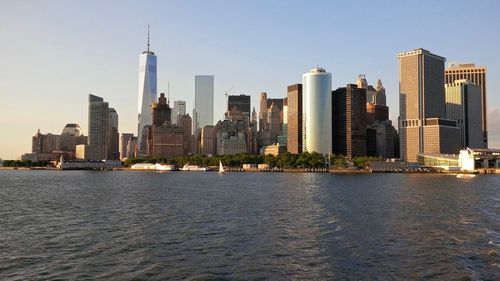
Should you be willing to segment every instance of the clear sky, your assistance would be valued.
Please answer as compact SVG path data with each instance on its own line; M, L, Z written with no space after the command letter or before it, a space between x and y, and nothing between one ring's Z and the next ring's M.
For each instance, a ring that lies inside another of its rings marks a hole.
M366 74L369 83L374 84L379 77L385 86L392 119L396 122L398 114L398 53L422 47L447 58L448 62L471 62L488 67L488 94L490 146L500 148L500 48L500 1L270 1L86 1L0 0L0 159L14 159L31 150L31 138L36 132L60 134L66 123L78 123L87 135L87 101L89 92L102 97L118 111L120 132L136 132L139 54L145 49L147 24L151 24L151 49L158 55L158 92L166 92L169 83L171 100L186 100L188 113L192 111L194 99L194 76L198 74L215 75L215 121L222 118L225 105L224 92L234 87L230 94L250 94L257 111L258 93L265 91L272 98L286 97L286 85L301 82L303 73L318 65L331 72L334 89L356 81L358 74Z

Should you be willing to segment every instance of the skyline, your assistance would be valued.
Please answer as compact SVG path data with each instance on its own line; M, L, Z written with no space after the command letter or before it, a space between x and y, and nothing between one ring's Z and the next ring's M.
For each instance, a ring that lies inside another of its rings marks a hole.
M67 123L77 123L82 127L84 134L88 135L87 112L87 96L92 94L102 97L115 108L120 118L120 133L137 133L137 97L139 56L146 48L147 24L151 24L151 48L158 57L158 93L166 92L170 84L170 103L185 99L187 113L191 113L194 106L194 75L214 75L214 122L222 118L226 106L224 92L234 87L232 95L246 94L252 96L252 106L258 110L259 94L266 91L269 98L285 98L288 85L301 83L302 75L318 64L332 74L332 90L355 82L359 74L366 74L369 85L375 85L377 79L381 79L386 89L390 117L396 125L399 111L398 72L397 53L424 48L447 59L447 64L454 62L473 63L488 68L489 147L500 148L500 116L499 77L500 61L495 51L500 42L500 35L494 30L500 20L494 18L500 4L495 2L485 2L482 7L470 7L464 2L431 3L435 9L418 28L403 21L397 27L387 18L418 20L419 11L426 11L425 6L410 2L389 4L320 2L316 7L303 7L300 2L286 2L286 12L281 11L283 3L231 3L232 8L214 3L228 3L220 1L205 3L175 1L159 5L130 2L73 2L69 4L62 1L28 2L0 1L0 36L10 43L0 45L0 60L5 65L0 72L0 111L4 115L0 122L0 130L4 136L0 150L0 159L16 159L31 148L31 138L37 130L59 134ZM342 31L342 23L355 14L359 18L373 21L350 22ZM145 5L150 13L131 20L133 13ZM465 7L473 16L465 19L457 16ZM316 14L333 16L326 19L312 16ZM460 30L455 30L457 22L461 24ZM482 33L473 33L481 27Z

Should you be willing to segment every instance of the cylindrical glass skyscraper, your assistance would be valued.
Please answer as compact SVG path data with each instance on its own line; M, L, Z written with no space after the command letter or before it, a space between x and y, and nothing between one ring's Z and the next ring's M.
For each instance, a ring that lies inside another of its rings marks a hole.
M317 152L321 154L327 154L331 153L332 134L332 124L331 73L327 73L323 68L314 68L307 73L303 74L303 109L304 139L303 137L304 150L311 152Z

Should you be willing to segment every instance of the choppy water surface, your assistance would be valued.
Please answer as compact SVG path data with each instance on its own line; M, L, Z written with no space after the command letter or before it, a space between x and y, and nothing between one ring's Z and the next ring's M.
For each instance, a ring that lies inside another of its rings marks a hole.
M204 280L263 279L278 280L301 279L328 280L401 280L424 279L447 280L500 280L500 176L479 176L471 180L458 179L453 176L394 174L352 175L266 173L231 173L221 176L214 173L169 173L62 171L0 171L0 280L61 279L83 280L88 279Z

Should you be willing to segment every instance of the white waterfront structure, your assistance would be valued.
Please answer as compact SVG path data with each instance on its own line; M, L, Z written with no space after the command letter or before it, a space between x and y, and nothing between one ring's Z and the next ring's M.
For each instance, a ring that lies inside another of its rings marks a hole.
M177 124L177 117L180 115L186 115L186 101L174 101L174 105L173 109L171 113L171 120L172 124Z
M313 68L307 73L303 74L303 97L304 143L304 150L311 152L317 152L321 154L327 154L331 153L332 134L332 107L331 74L320 68Z
M197 129L202 128L208 125L213 125L214 105L214 75L195 75L195 107L193 111L193 132L197 132Z
M149 26L148 29L148 37L147 50L140 55L139 68L139 77L138 100L138 146L140 155L147 155L146 142L146 132L145 127L152 124L152 118L151 103L157 100L157 58L154 52L150 51L149 44Z

